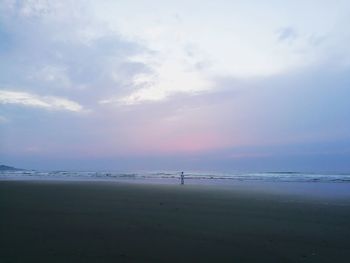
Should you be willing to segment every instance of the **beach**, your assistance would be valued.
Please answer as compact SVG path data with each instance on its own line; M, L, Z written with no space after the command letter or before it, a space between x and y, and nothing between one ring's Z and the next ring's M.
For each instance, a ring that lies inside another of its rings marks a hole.
M247 188L242 189L207 185L190 185L134 184L118 182L40 180L24 181L10 181L2 180L0 184L0 262L319 262L349 262L350 254L350 200L341 198L337 199L319 198L288 195L283 192L251 191Z

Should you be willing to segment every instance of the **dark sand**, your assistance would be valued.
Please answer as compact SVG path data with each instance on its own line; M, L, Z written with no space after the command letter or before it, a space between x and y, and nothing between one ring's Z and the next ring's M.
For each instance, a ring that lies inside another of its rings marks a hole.
M323 200L296 198L286 195L230 190L218 187L201 186L157 185L144 185L98 182L12 182L0 181L0 262L201 262L318 262L350 262L350 207L346 200L334 200L330 203Z

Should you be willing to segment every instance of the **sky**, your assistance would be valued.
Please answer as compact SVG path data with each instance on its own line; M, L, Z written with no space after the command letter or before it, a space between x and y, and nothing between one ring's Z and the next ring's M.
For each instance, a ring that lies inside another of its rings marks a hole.
M58 1L36 0L2 0L0 6L0 163L18 167L36 169L111 170L185 170L208 171L277 171L350 172L350 2L345 0L273 1L216 1L196 0L178 1L136 0L114 1L66 0Z

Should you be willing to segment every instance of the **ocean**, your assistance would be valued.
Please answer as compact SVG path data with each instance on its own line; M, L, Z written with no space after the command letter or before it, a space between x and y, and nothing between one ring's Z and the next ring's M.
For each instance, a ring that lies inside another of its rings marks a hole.
M0 171L0 179L23 179L55 179L68 180L73 179L90 180L129 181L152 182L177 183L180 177L180 172L169 171L133 172L98 171L48 171L26 170L21 170L17 171ZM185 177L186 181L195 184L204 182L209 184L216 183L225 183L241 181L281 182L303 182L326 183L350 183L350 173L313 173L291 172L268 172L240 173L205 172L185 172Z

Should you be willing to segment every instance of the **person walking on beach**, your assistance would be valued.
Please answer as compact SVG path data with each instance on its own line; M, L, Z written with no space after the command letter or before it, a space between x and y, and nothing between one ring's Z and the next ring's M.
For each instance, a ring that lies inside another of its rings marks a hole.
M181 180L181 185L184 185L184 172L181 172L181 178L180 176Z

